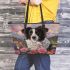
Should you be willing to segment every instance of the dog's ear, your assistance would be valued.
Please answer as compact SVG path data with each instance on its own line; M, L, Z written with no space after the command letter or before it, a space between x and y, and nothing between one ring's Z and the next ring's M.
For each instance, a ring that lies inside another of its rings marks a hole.
M30 27L27 27L26 30L27 31L33 28ZM24 29L22 29L21 32L24 33Z
M31 27L27 27L25 31L27 39L30 39L29 31L32 29Z
M30 27L25 28L29 30L33 28Z

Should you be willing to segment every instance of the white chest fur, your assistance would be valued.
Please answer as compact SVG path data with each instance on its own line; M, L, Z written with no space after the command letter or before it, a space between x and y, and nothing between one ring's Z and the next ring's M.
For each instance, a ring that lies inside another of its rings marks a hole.
M49 40L45 38L45 40L41 42L39 42L35 41L35 42L28 39L29 40L26 40L27 45L30 50L37 50L39 48L43 47L47 49L49 47L50 43L50 41Z
M37 50L38 48L42 46L43 45L39 42L34 42L30 40L26 40L27 45L29 49L33 50Z

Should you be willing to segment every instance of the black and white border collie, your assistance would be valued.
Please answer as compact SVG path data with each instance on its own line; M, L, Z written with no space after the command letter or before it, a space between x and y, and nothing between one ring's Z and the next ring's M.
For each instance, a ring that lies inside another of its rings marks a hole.
M27 27L25 31L25 32L27 40L26 41L29 48L37 49L38 47L37 48L38 45L42 46L42 45L46 48L49 46L50 42L46 37L46 33L48 32L48 28L44 28L41 26L35 28ZM24 29L22 31L24 34Z
M25 31L26 37L26 38L31 40L34 41L43 41L44 40L46 36L46 32L48 32L48 28L44 28L41 26L40 26L36 28L27 27ZM24 29L22 31L24 34Z

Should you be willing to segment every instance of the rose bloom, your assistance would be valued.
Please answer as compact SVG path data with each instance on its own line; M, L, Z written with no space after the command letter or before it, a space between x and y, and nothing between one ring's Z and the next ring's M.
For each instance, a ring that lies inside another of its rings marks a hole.
M39 48L38 51L38 53L44 54L48 52L47 51L45 48Z
M28 50L29 49L24 47L19 49L21 53L22 52L27 52Z

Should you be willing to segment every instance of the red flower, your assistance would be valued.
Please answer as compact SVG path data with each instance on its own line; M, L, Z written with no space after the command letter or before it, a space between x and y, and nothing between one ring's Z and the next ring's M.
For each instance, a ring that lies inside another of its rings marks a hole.
M28 50L28 48L20 48L20 50L19 48L20 52L27 52Z
M39 48L38 51L39 52L37 53L44 54L48 51L44 48Z
M37 54L37 50L30 50L29 54Z

